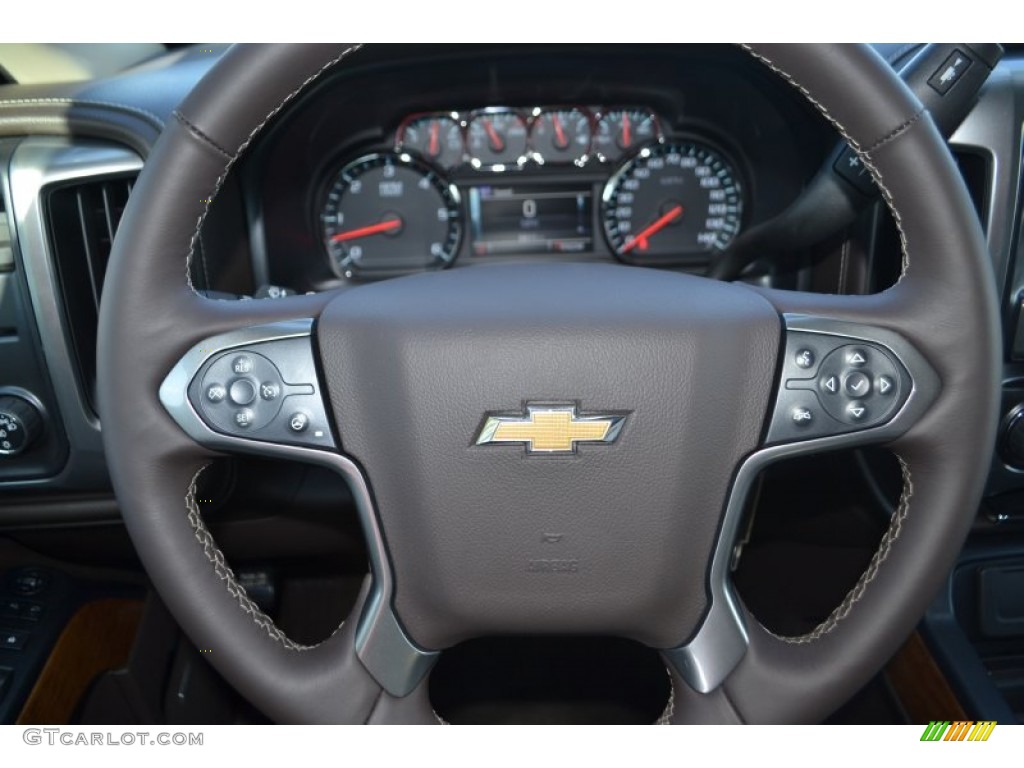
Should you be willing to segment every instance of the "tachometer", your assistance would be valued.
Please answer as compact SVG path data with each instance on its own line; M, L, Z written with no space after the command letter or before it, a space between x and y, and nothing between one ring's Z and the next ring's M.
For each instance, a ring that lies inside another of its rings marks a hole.
M695 142L683 141L656 145L643 149L614 174L605 187L602 197L602 213L606 237L613 252L625 261L648 263L690 262L705 258L708 253L726 248L740 230L744 196L735 169L719 151Z
M461 237L462 219L458 191L430 166L404 154L379 153L363 157L345 166L338 174L328 190L321 218L326 249L338 274L346 277L375 275L443 267L455 258Z

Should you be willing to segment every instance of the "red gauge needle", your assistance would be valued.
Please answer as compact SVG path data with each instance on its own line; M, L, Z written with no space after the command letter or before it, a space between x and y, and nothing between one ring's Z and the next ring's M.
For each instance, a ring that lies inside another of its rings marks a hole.
M556 135L555 146L560 149L564 149L569 145L559 116L556 114L552 116L552 120Z
M504 148L504 143L493 126L492 122L489 120L483 120L482 122L491 142L491 147L494 152L501 152Z
M439 154L439 122L435 120L431 123L428 152L430 156L435 157Z
M622 133L623 148L628 149L631 145L631 129L628 112L623 112L623 135Z
M397 218L383 221L376 224L350 230L333 235L331 239L332 242L342 242L381 233L393 232L399 229L402 225L401 219Z
M637 247L642 251L647 250L648 246L648 240L657 233L683 215L683 205L676 205L650 225L640 232L623 246L621 253L625 254Z

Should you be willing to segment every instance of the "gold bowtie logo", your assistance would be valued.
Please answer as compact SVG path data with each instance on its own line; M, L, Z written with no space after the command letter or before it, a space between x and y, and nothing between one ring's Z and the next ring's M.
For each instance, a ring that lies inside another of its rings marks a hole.
M626 417L625 415L577 415L576 406L528 406L526 416L488 416L476 441L477 445L504 443L525 443L529 452L554 453L575 453L577 443L611 443L618 437Z

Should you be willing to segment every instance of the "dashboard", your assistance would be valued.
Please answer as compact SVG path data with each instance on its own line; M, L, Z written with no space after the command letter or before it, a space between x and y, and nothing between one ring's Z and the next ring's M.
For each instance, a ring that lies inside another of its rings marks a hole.
M341 72L325 76L274 119L228 174L198 234L190 276L194 288L219 299L271 299L285 294L333 290L424 271L478 269L509 262L581 261L700 273L745 235L776 220L804 192L836 148L836 133L799 93L744 53L724 46L447 46L368 46ZM69 135L40 135L42 104L23 109L27 123L0 122L0 342L6 355L0 385L1 523L24 524L110 521L119 513L110 491L94 394L97 309L110 242L137 175L176 102L191 89L209 63L185 59L182 70L132 75L127 97L94 85L80 94L82 115L69 108ZM1024 65L1019 53L1003 61L972 112L951 141L987 236L1001 295L1006 352L1002 437L978 521L1019 533L1024 499L1024 257L1019 208ZM900 242L883 205L873 204L845 229L807 248L766 260L746 279L767 286L831 293L872 293L892 284L900 270ZM158 95L145 84L161 79L178 89ZM101 103L128 105L96 116ZM39 98L66 99L57 88Z
M604 261L700 272L744 230L774 216L796 197L831 146L829 129L818 115L736 52L701 46L685 51L655 46L614 61L595 48L541 46L529 58L507 49L386 51L387 63L367 63L358 96L338 78L328 80L271 130L265 142L243 162L242 178L251 239L256 281L304 292L421 271L527 259ZM225 289L244 294L244 286Z

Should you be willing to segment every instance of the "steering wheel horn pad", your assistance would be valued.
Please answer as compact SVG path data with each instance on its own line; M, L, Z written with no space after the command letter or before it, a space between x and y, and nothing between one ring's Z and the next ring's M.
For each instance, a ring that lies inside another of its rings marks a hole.
M358 462L370 480L395 571L397 613L413 640L426 648L443 649L470 637L490 634L581 633L627 636L661 649L679 646L694 632L706 609L704 580L735 465L757 447L775 376L781 321L771 304L748 289L687 276L610 265L540 264L454 270L382 282L342 294L327 306L316 327L322 363L343 450ZM536 403L578 404L581 411L623 414L622 432L612 444L582 444L564 453L529 453L522 444L476 445L482 419L490 412L519 412Z
M756 46L747 50L804 93L853 145L882 187L905 243L906 271L897 286L871 297L787 293L635 268L589 264L535 264L456 269L319 294L268 301L226 302L202 299L186 284L184 258L211 197L259 129L322 73L359 61L349 48L242 45L228 53L183 105L146 162L115 243L100 316L99 395L109 464L129 532L157 589L183 627L231 683L272 718L287 722L431 722L425 678L436 652L471 636L493 633L601 633L630 637L662 650L676 687L673 721L793 722L818 719L840 703L884 663L923 612L971 523L994 438L1000 359L995 291L977 219L940 135L888 66L867 48L852 46ZM247 601L188 496L195 475L225 451L283 457L329 465L352 484L371 553L371 575L352 615L335 635L314 648L293 644ZM871 565L833 615L805 638L776 638L749 615L729 586L729 562L746 491L758 470L787 455L868 443L888 443L904 467L907 491ZM319 375L309 384L332 418L330 446L307 444L301 432L282 443L210 425L190 398L195 378L220 355L247 350L273 362L273 344L287 338ZM777 426L806 384L790 368L796 339L814 338L824 356L857 345L886 361L901 398L879 422L801 436ZM531 407L558 407L578 416L624 416L614 442L579 442L564 453L531 451L523 444L477 444L488 417L528 415ZM535 568L532 563L572 561L574 568Z

